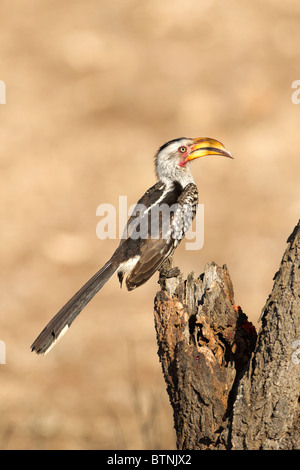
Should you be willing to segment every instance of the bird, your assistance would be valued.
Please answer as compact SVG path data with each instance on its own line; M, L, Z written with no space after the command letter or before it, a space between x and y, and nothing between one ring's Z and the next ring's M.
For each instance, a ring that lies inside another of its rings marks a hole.
M87 304L115 273L118 275L121 287L124 280L128 291L131 291L148 281L153 275L173 253L189 228L196 213L198 201L198 190L190 169L190 162L201 157L213 155L234 158L220 141L208 137L190 138L182 137L169 141L160 147L155 156L155 170L157 182L145 192L136 205L134 210L129 218L122 238L118 246L110 258L98 272L88 280L48 323L35 340L31 346L31 350L38 354L47 354L70 327L73 322Z

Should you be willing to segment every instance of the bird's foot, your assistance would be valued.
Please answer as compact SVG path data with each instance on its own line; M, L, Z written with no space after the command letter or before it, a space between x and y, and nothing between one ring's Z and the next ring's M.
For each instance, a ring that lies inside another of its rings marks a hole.
M176 277L180 274L180 270L178 267L174 267L169 269L162 266L160 269L160 276L166 278L171 278Z
M171 278L179 276L180 272L180 269L177 267L173 267L173 258L171 257L167 258L162 265L159 270L160 274L160 277L167 278Z

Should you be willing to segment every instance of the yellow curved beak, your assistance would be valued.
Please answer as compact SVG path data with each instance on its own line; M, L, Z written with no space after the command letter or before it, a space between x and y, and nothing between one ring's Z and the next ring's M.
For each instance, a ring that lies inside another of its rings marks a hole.
M194 159L210 155L218 155L234 159L229 151L224 147L222 143L214 139L210 138L197 138L193 140L196 142L193 146L191 152L186 159L186 161L190 161Z

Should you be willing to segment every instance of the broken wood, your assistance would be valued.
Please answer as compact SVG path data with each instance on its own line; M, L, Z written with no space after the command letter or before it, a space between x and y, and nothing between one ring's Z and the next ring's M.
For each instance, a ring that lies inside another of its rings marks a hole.
M206 449L300 449L299 423L300 355L300 221L287 241L288 245L275 278L273 289L263 310L262 322L258 337L254 327L240 307L235 306L233 288L226 265L221 267L212 262L205 267L204 273L197 277L192 273L184 279L178 268L173 268L172 261L168 260L160 271L159 281L161 288L155 298L155 323L159 355L170 401L173 408L174 422L177 439L177 448L181 450Z

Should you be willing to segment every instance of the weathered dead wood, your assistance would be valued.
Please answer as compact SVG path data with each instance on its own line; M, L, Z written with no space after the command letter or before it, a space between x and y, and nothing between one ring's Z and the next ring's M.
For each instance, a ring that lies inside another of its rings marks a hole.
M300 222L288 240L288 245L275 280L272 292L263 311L262 325L258 337L254 328L240 308L235 306L231 280L226 266L220 267L213 263L207 265L203 274L196 278L192 272L185 281L177 268L173 268L169 260L161 269L159 281L162 288L155 297L155 323L158 345L158 353L167 385L167 389L173 410L178 449L300 449L299 425L300 353L298 358L297 354L300 350L300 287Z
M262 317L262 324L254 354L249 364L247 372L239 383L237 398L234 407L232 430L232 445L234 449L300 449L300 408L299 404L300 386L300 241L300 221L288 240L288 246L283 256L279 270L274 277L274 286L263 310Z

